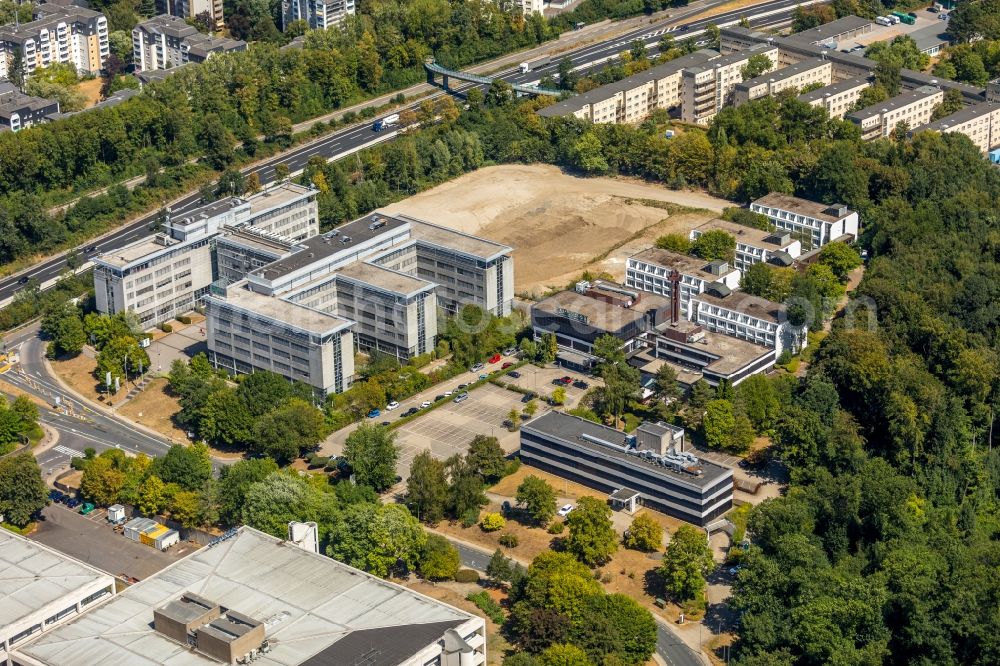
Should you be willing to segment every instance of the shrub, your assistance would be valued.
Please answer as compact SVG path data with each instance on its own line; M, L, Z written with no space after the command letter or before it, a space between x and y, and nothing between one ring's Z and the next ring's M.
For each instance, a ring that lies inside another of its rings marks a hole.
M475 508L471 508L462 516L461 523L463 527L467 528L471 527L477 523L479 519L479 509Z
M159 327L163 332L167 333L171 333L172 331L172 327L169 323L164 322L159 325Z
M518 546L519 542L518 537L513 534L508 533L500 536L499 541L499 545L509 548L514 548Z
M506 521L500 513L487 513L482 519L480 523L480 526L483 531L490 532L497 531L504 528L506 524Z
M479 573L477 571L470 569L459 569L454 576L454 581L462 583L478 583L480 579Z
M187 325L191 324L192 321L190 316L185 315L181 315L176 317L177 321L183 324Z
M503 624L506 618L502 608L485 590L467 595L466 599L472 602L486 615L496 624Z
M560 534L564 531L565 527L565 523L561 521L556 521L551 524L548 528L548 533L556 535Z

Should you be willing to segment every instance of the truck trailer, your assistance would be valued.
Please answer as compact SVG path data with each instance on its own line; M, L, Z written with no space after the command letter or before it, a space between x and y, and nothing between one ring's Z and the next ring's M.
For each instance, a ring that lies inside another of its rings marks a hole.
M376 120L372 127L373 131L378 132L388 129L398 124L400 120L400 114L391 114L383 118Z
M519 65L519 70L521 74L533 71L550 64L552 61L552 57L544 57L534 60L535 61L524 62Z

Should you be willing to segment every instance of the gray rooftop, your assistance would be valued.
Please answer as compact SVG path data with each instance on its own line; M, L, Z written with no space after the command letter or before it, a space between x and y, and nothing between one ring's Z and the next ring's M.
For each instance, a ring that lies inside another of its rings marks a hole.
M549 411L525 424L523 430L530 429L548 436L569 442L577 447L601 454L615 460L622 460L639 465L650 474L669 480L673 483L683 483L702 490L716 483L723 477L732 473L729 469L706 460L699 460L704 472L699 476L684 473L655 464L638 456L625 453L624 444L627 436L625 432L559 411ZM582 437L582 434L618 445L622 445L622 449L596 443Z
M531 309L562 316L561 310L581 315L587 318L587 325L609 332L618 331L630 323L643 320L647 312L651 309L665 310L671 305L668 298L640 291L639 301L630 308L612 304L600 299L573 291L568 290L559 292L532 305Z
M847 115L846 119L857 122L902 108L941 93L941 88L936 86L928 85L919 87L914 90L906 92L879 103L851 113Z
M707 292L694 295L692 299L714 305L774 323L779 323L785 320L785 306L781 304L740 291L733 291L723 297L719 297Z
M935 21L937 22L906 34L916 42L917 49L922 52L930 50L936 47L940 47L945 46L951 43L952 39L947 33L947 23L943 21Z
M90 584L106 581L109 586L113 584L112 577L45 546L0 528L0 628L8 626L36 611L56 602Z
M872 20L850 15L819 26L790 35L787 39L811 44L815 44L832 39L836 39L847 33L854 33L872 28Z
M804 199L790 195L775 192L755 200L753 204L782 210L815 218L821 220L832 222L837 222L855 212L847 208L846 213L842 215L836 212L842 205L834 204L829 205Z
M509 246L493 241L406 216L402 214L398 217L411 223L411 236L419 242L439 247L446 248L452 251L463 254L480 261L489 261L511 253L514 249Z
M336 278L345 278L386 291L404 296L409 296L419 292L432 290L436 287L434 283L374 264L360 261L346 265L336 271ZM330 281L330 275L317 279L321 281ZM304 285L301 289L309 289L313 284Z
M926 130L940 131L944 132L957 125L997 112L1000 108L1000 103L992 102L985 102L979 104L966 107L952 114L914 129L913 133Z
M777 70L751 79L746 80L736 85L736 89L743 90L748 90L756 86L771 82L776 82L784 80L800 74L824 67L830 66L830 63L820 58L810 58Z
M154 611L189 591L264 623L271 651L259 655L254 663L259 666L351 666L364 663L369 666L392 666L440 639L445 630L476 618L468 613L352 568L333 559L312 553L250 528L242 527L233 538L198 550L151 577L132 586L111 601L55 629L20 648L19 652L48 666L91 666L95 664L141 666L168 664L175 666L215 666L219 663L154 631L152 624Z
M868 77L855 77L857 78L846 79L818 89L799 95L798 99L804 102L809 103L861 87L867 87L871 85L871 79Z
M727 66L749 60L749 58L758 53L767 51L777 49L777 44L758 43L744 50L731 53L709 61L702 64L686 68L685 73L696 73Z
M658 248L649 248L634 255L629 258L667 268L674 268L684 274L691 275L712 282L737 269L730 266L728 271L720 275L710 272L707 268L710 263L705 260Z
M789 235L777 233L773 231L759 229L720 219L712 219L693 230L703 233L712 230L721 230L735 237L738 243L742 243L755 247L765 247L770 250L774 250L780 247L786 247L794 241Z
M248 315L254 315L284 327L294 328L311 334L322 335L335 332L352 326L354 322L335 315L326 313L275 297L255 293L244 288L230 289L225 298L213 296L206 297L208 302L224 307L228 306Z

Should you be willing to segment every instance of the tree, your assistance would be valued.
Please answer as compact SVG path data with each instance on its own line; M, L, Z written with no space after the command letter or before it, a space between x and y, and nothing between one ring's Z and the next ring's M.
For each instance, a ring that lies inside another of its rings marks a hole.
M609 171L610 167L604 155L604 147L599 137L593 132L587 131L571 146L570 154L573 166L588 175L603 175Z
M23 52L19 49L13 49L6 73L7 79L19 90L23 91L25 86L25 71L23 59Z
M383 492L396 483L396 469L399 453L395 440L396 433L384 427L365 423L349 435L345 443L344 453L354 473L357 484L369 486L377 492Z
M41 475L41 470L31 453L23 453L0 459L0 514L3 514L5 521L17 527L25 527L39 511L46 506L48 499L48 492Z
M151 472L160 477L165 483L175 483L187 490L198 490L212 475L212 465L207 446L203 443L197 443L190 446L177 445L171 446L163 457L156 458L152 463Z
M80 489L82 494L98 505L107 506L118 502L126 481L126 476L124 470L124 454L118 450L108 450L90 460L84 469L81 479Z
M37 425L39 417L39 410L37 405L25 394L20 394L14 401L10 408L19 418L24 430L30 429Z
M679 384L675 369L667 363L663 363L657 370L654 379L654 391L657 398L666 403L670 403L679 399L684 394Z
M286 163L282 162L274 166L274 177L277 182L282 182L286 180L289 176L290 172L290 166Z
M485 96L485 105L492 107L503 107L512 103L514 99L514 93L511 85L507 82L499 78L493 80Z
M510 581L514 570L514 565L512 561L504 555L502 551L498 548L494 553L486 569L487 576L493 585L498 586Z
M460 557L458 551L445 537L435 534L429 534L421 552L419 566L420 573L425 579L434 580L448 580L453 579L460 566Z
M688 254L691 250L691 243L686 235L679 233L670 233L657 238L655 243L656 247L680 254Z
M734 236L720 229L714 229L703 233L695 240L692 246L692 253L706 261L721 260L731 263L735 259L736 241Z
M220 515L225 524L232 525L238 522L246 494L252 484L259 482L278 470L278 466L273 460L266 458L258 459L252 458L238 461L233 464L221 467L218 491L218 498Z
M953 87L945 91L943 101L934 108L931 119L933 121L946 117L960 110L965 106L961 92Z
M456 455L446 460L446 467L449 477L448 500L447 504L451 514L455 517L472 523L477 522L480 509L489 502L485 494L483 482L476 469L472 466L467 457Z
M746 451L752 442L753 434L753 428L745 413L734 409L732 402L724 399L716 399L707 404L702 426L705 443L710 447L738 453Z
M108 341L101 349L97 357L97 367L94 373L100 381L104 381L106 374L110 371L113 383L115 377L119 377L124 380L135 379L141 372L149 369L149 358L146 350L141 347L136 337L126 336L119 336Z
M254 428L254 450L281 463L288 463L305 451L314 447L325 438L328 433L324 414L308 402L299 398L291 398L282 406L261 416Z
M416 518L411 515L404 505L392 504L386 505L365 503L346 507L339 522L332 527L327 555L383 578L393 573L403 573L417 569L428 537Z
M618 548L618 540L611 521L611 509L604 501L588 496L579 498L576 508L567 516L566 522L569 527L569 534L565 543L567 551L573 554L582 562L591 566L601 564L608 561Z
M874 74L876 83L884 89L889 97L893 97L899 94L901 87L901 76L902 62L900 58L893 54L889 54L877 63Z
M87 340L80 311L76 306L67 303L49 311L42 319L40 329L43 334L51 340L47 352L50 357L61 355L76 355L81 351Z
M649 513L641 513L634 518L625 536L624 544L627 548L650 552L657 551L662 547L663 531L662 527Z
M605 415L613 416L617 423L630 401L639 399L641 395L640 372L626 363L618 363L616 364L603 364L600 369L600 373L606 385L599 390L599 401Z
M563 405L566 400L566 391L564 387L560 386L552 390L551 400L553 404L558 405Z
M531 519L538 524L545 525L556 513L556 492L547 481L533 475L528 475L517 488L515 498L518 504L523 505L526 512Z
M495 437L483 435L477 435L472 440L466 457L469 464L488 485L497 482L505 475L507 467L507 461L503 450Z
M430 524L434 524L441 520L444 516L448 494L448 483L444 463L431 455L430 451L425 450L415 456L411 464L409 476L407 480L407 505L413 509L419 519Z
M773 268L764 262L759 262L751 265L742 273L740 285L741 289L749 294L763 298L769 298L773 288Z
M576 646L568 644L555 644L547 648L539 655L538 660L539 666L592 666L592 663L588 657L586 652Z
M741 76L744 81L755 78L771 71L775 65L767 55L758 53L751 56L748 60L746 65L741 68Z
M580 79L579 73L575 71L574 66L571 59L567 56L562 58L559 62L558 67L558 81L560 89L573 91Z
M506 525L506 521L500 513L495 512L485 514L480 522L481 529L486 532L493 532L503 529Z
M593 344L592 354L600 360L599 366L603 367L607 365L612 365L625 362L626 356L622 348L622 341L613 335L607 334L603 334L596 338Z
M862 264L861 258L857 250L843 242L835 241L826 244L820 251L818 259L820 263L828 266L836 277L842 281L846 281L849 273Z
M590 597L571 631L572 644L585 650L593 663L643 664L648 662L656 649L657 639L657 624L651 613L632 598L622 594L601 594Z
M660 571L665 583L667 592L680 602L699 598L705 587L705 576L714 564L711 550L708 545L705 533L697 528L689 525L681 525L672 536L667 548Z

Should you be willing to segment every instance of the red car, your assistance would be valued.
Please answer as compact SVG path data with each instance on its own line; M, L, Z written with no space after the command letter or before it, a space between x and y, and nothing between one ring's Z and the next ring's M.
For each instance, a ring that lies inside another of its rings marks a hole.
M489 358L488 362L492 364L498 363L501 359L501 354L497 353L495 354Z
M560 380L563 384L568 385L572 383L573 382L572 378L568 376L563 376Z
M513 366L514 364L511 362L506 362L502 364L502 369L506 369Z

